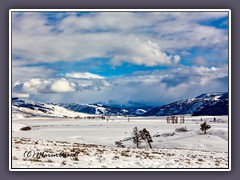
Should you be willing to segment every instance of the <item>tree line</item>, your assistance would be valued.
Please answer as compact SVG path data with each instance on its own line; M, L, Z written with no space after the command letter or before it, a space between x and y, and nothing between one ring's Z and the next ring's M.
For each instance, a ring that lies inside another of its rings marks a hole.
M181 123L179 124L184 124L185 120L185 117L183 116L178 116L180 117L173 115L171 116L167 116L167 118L166 118L168 125L170 123L174 124Z

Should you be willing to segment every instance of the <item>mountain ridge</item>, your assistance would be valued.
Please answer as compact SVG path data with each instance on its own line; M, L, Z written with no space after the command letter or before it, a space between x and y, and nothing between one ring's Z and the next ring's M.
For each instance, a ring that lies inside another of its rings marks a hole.
M158 107L151 110L142 115L146 116L159 116L176 115L191 114L192 116L205 115L228 115L228 93L226 92L216 92L214 93L205 93L200 95L196 97L178 101ZM222 106L220 107L217 106Z
M59 104L59 105L66 108L67 109L72 110L78 112L82 112L90 114L104 115L111 116L117 115L122 116L136 116L141 115L147 112L148 111L143 108L124 108L120 106L113 106L96 103L94 104L86 104L68 103L63 103Z
M64 103L57 104L49 103L40 103L32 101L28 101L22 100L16 97L12 98L12 106L19 108L23 109L27 109L33 114L37 112L37 114L50 115L54 116L55 113L58 116L74 117L78 112L80 116L94 115L109 116L159 116L178 115L191 114L192 116L209 115L228 115L228 92L215 92L213 93L205 93L195 97L183 100L178 101L158 107L151 108L151 106L138 103L130 102L128 107L126 104L121 104L117 105L114 101L115 105L111 102L108 106L107 103L103 104L98 103L90 104ZM15 111L18 111L15 107ZM63 113L61 116L61 112Z

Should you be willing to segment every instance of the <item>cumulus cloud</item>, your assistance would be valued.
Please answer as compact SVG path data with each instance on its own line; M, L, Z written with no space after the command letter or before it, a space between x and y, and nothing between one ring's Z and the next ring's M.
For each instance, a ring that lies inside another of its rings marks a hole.
M65 77L70 78L78 78L82 79L80 78L85 79L102 79L105 77L99 76L99 75L87 72L70 72L72 73L68 73L64 74Z
M71 93L71 97L65 93L54 91L54 98L47 93L42 92L33 96L37 99L49 101L49 99L53 100L56 102L66 102L89 103L97 103L95 102L114 100L120 102L132 101L155 105L160 105L182 99L194 97L206 92L224 91L228 91L228 65L220 67L190 67L182 66L178 68L166 70L157 70L136 72L129 75L119 77L104 79L91 79L79 80L78 82L74 81L78 86L77 90ZM36 82L34 88L38 87ZM71 79L72 81L77 79Z
M28 94L40 94L45 95L43 94L62 93L68 93L80 91L98 91L105 87L111 86L110 85L110 83L103 79L84 79L86 80L71 78L46 78L48 79L42 78L31 78L31 79L24 81L20 82L16 82L13 86L13 92L16 94L23 94L21 95Z
M33 78L28 81L24 82L22 85L22 89L24 92L28 92L32 94L41 93L46 93L50 92L50 90L51 82L47 80L42 80L38 78ZM21 84L20 85L21 87Z
M177 64L180 60L180 56L178 55L172 56L160 51L160 47L155 43L148 41L146 43L142 42L141 43L139 39L135 39L127 42L124 47L126 48L123 54L124 55L117 55L111 60L111 64L115 66L121 65L121 62L127 62L138 65L154 66L159 65L166 65Z
M218 68L214 67L187 67L183 66L178 68L169 70L156 71L140 72L130 75L119 78L113 80L112 90L108 94L108 98L111 100L122 101L126 101L130 100L139 102L143 102L156 105L162 105L160 104L170 103L174 101L197 96L198 95L205 92L224 91L228 91L228 86L226 82L218 79L228 79L228 71L227 67Z
M63 19L59 25L59 29L63 30L66 33L73 33L79 31L85 32L86 30L91 32L95 32L96 30L103 31L122 31L129 32L146 27L150 27L154 28L153 23L157 24L172 21L186 22L190 23L195 23L200 22L204 20L217 19L229 15L225 12L167 12L156 12L146 13L140 12L136 13L132 12L97 12L89 14L85 14L79 17L75 13L71 14L68 18Z
M50 30L51 32L52 27L46 24L46 18L39 13L35 13L31 12L27 13L21 13L15 12L17 13L12 13L12 30L14 34L17 33L19 33L27 35L40 35L40 36L49 34Z
M228 61L228 33L226 28L219 28L212 26L204 25L204 21L218 20L223 17L227 17L227 13L223 12L170 12L134 13L128 12L96 13L88 13L80 14L74 13L60 14L53 18L48 18L49 16L42 13L27 13L13 13L12 24L13 92L17 95L27 97L28 95L48 100L54 97L56 101L62 99L74 102L79 99L87 101L116 100L121 101L130 100L160 104L190 97L205 92L227 90L228 66L221 66ZM117 69L123 64L135 65L145 66L143 71L117 77L111 77L105 78L99 75L83 71L89 71L88 67L57 72L57 68L47 65L51 63L66 62L82 62L86 63L94 59L100 59L106 70L108 66ZM198 67L181 66L185 56L193 56L198 47L202 51L211 49L214 55L214 63L208 63L201 55L190 62ZM157 68L153 66L167 66L168 70L148 71L144 70ZM202 67L206 65L212 65L216 67ZM218 68L216 61L221 64ZM70 72L79 70L84 72Z
M227 31L223 29L207 26L200 24L201 21L206 20L217 19L228 15L225 13L212 13L208 12L198 13L166 13L162 12L148 13L132 13L128 12L122 13L118 12L106 13L89 13L79 16L74 13L68 15L56 22L51 24L47 18L40 13L29 13L31 12L13 16L13 21L12 46L13 54L30 59L32 63L65 61L69 62L74 61L82 61L91 58L99 57L112 58L111 65L117 65L124 61L130 63L149 66L162 65L170 65L180 61L179 55L173 52L177 50L184 50L185 48L200 47L208 48L213 47L220 52L221 48L225 47L228 42Z
M73 92L77 90L78 86L78 84L74 82L70 82L65 79L61 79L54 81L51 86L52 93L53 92L59 93L64 92Z

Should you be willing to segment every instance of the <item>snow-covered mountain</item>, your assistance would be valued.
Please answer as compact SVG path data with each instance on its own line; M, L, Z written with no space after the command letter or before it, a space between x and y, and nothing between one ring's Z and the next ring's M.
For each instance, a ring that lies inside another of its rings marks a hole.
M136 116L141 115L147 112L145 109L137 108L132 108L126 109L118 107L114 107L101 104L85 104L67 103L61 104L43 103L25 100L17 98L12 98L12 116L17 118L32 117L82 117L98 115L113 116L119 115L120 116L129 116L127 115Z
M152 109L155 107L153 106L147 105L142 103L131 101L121 102L110 100L111 101L100 102L96 104L101 104L112 107L117 107L125 109L142 109L147 111Z
M22 118L41 117L84 117L89 116L89 114L81 113L72 111L60 106L52 104L41 103L37 102L23 100L18 98L12 98L12 117L15 118Z
M128 101L123 103L122 101L122 103L117 101L115 101L109 100L111 101L101 102L99 103L110 107L116 107L121 108L126 110L128 115L134 116L137 115L135 116L141 115L154 108L154 106L147 105L142 103L132 101Z
M66 108L67 109L75 111L89 114L104 115L108 116L121 115L125 116L129 115L134 116L141 115L147 112L148 111L142 108L133 107L129 107L131 108L125 107L124 108L120 105L111 105L111 106L103 104L104 103L89 104L85 104L67 103L66 103L59 104L59 105Z
M89 104L64 103L60 104L42 103L35 102L31 101L22 100L18 98L12 98L12 111L13 117L19 117L17 118L26 117L78 117L76 116L82 117L98 115L111 116L160 116L173 115L190 114L194 116L203 115L228 115L228 93L210 93L206 94L203 94L194 98L179 101L159 107L155 108L146 105L135 103L116 104L116 102Z
M127 114L127 110L120 108L116 107L112 107L100 104L86 104L68 103L63 103L58 105L61 106L67 109L72 110L78 112L86 113L88 114L105 115L125 115Z
M178 101L170 104L164 105L160 107L154 108L142 115L147 116L158 116L175 115L188 114L192 114L192 116L205 115L228 115L228 93L224 92L226 93L213 93L203 94L194 98Z

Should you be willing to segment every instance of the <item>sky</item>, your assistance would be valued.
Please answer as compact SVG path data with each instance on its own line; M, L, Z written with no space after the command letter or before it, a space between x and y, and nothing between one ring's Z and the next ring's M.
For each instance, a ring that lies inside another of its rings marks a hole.
M114 101L121 103L134 102L157 106L183 99L195 97L203 93L220 92L228 92L228 12L12 12L12 45L12 96L44 102L63 103L90 103Z

